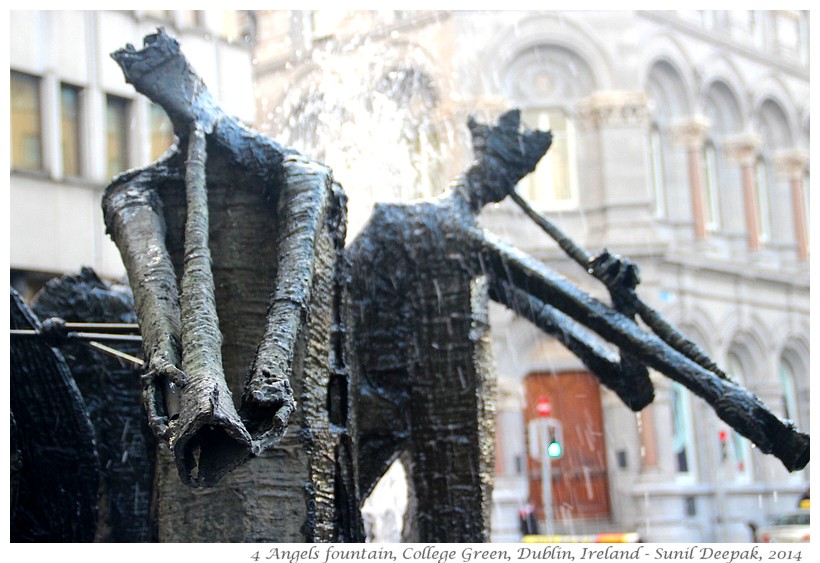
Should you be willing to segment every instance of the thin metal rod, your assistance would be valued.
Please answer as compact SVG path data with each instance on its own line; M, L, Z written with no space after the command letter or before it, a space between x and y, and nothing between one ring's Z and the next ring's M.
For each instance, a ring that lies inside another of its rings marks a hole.
M672 347L722 379L731 380L729 376L696 344L671 325L658 311L648 305L635 293L631 292L630 298L637 314L643 319L653 332ZM597 279L603 281L591 267L592 254L569 238L563 231L543 215L533 209L514 189L510 194L511 199L539 226L558 243L561 248L574 260Z
M139 335L111 334L90 332L71 332L66 336L89 340L103 340L118 341L141 342L143 338Z
M38 336L40 335L39 331L31 329L10 329L10 334L13 336Z
M94 340L89 340L95 333L67 333L68 337L77 337L88 341L89 345L102 351L123 359L140 366L144 366L144 360L107 346ZM135 341L140 341L142 337L134 335L118 335L96 334L101 339ZM10 334L14 336L27 336L31 337L42 336L42 332L32 329L10 329Z
M94 341L89 341L88 344L93 347L116 357L126 360L139 366L144 366L144 361L141 359L123 352L107 346L101 343Z
M139 335L115 334L84 332L69 332L64 335L67 338L78 338L84 340L101 340L116 341L141 342L143 338ZM28 329L10 329L11 336L41 336L44 334L38 330Z
M138 330L140 326L136 323L107 323L65 322L64 326L68 329L81 329L104 330Z
M556 241L563 250L580 265L586 270L591 273L590 266L590 262L593 257L587 250L580 246L567 236L564 232L548 219L536 211L514 190L510 194L511 199L540 227L552 238Z

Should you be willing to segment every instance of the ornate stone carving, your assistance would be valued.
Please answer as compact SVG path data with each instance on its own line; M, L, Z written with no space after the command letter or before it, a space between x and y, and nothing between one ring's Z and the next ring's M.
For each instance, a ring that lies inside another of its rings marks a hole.
M676 120L671 123L669 129L670 137L670 141L673 146L677 146L684 147L688 149L699 149L703 144L705 137L711 126L711 122L704 116L697 115L688 118Z
M729 161L742 166L752 165L757 158L762 142L760 135L752 133L745 133L743 134L728 137L723 140L724 153Z
M630 126L639 126L645 124L649 117L649 99L644 91L606 91L595 93L579 101L576 105L576 111L579 117L579 124L581 128L587 129L605 127Z
M792 149L776 152L773 157L775 168L777 174L790 179L801 178L806 171L810 161L810 156L808 151L803 149Z

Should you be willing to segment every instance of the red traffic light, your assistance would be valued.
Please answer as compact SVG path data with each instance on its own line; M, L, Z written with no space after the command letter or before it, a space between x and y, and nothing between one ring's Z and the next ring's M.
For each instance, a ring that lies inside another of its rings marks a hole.
M542 396L538 398L536 405L536 411L539 417L548 418L552 416L552 407L551 402L549 398L545 396Z

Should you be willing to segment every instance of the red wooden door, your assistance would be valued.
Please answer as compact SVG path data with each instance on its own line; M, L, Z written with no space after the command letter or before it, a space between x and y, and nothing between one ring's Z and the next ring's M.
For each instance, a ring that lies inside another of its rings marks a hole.
M546 396L551 400L552 416L560 421L563 427L563 457L552 460L552 482L553 514L556 519L571 518L591 519L609 517L610 511L605 444L599 384L593 376L586 372L565 372L557 374L529 374L525 380L526 404L524 416L527 423L537 417L536 406L539 397ZM543 506L541 491L541 466L539 461L530 457L528 461L530 492L532 501L542 518Z

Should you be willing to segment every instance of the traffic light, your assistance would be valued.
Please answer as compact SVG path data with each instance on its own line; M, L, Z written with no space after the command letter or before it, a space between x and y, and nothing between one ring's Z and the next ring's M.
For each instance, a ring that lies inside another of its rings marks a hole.
M563 450L562 429L560 424L556 421L552 421L548 428L549 437L547 447L547 454L549 458L556 459L561 458L563 454Z
M528 426L529 446L529 454L535 459L539 459L543 462L549 461L545 458L556 459L563 457L563 435L561 422L552 418L539 417L530 421Z
M552 440L549 444L547 448L547 453L550 458L556 459L561 457L563 453L562 445L558 441Z

